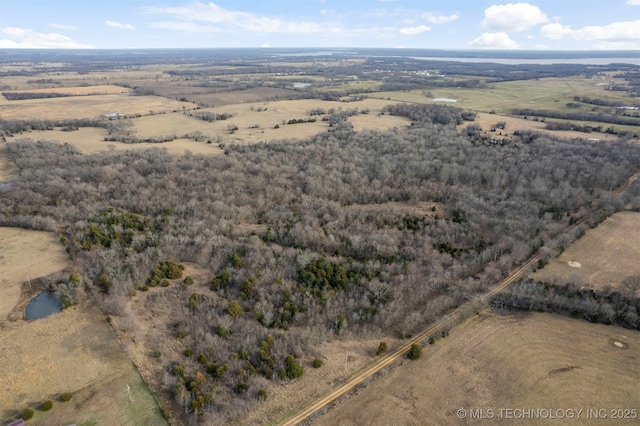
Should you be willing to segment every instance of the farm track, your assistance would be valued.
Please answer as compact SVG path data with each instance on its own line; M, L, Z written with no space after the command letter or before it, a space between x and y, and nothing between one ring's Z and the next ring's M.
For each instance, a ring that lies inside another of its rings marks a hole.
M373 377L382 370L405 356L412 344L421 344L427 339L460 323L470 316L493 297L530 271L533 266L542 258L540 252L531 257L493 288L484 294L463 304L451 312L447 316L410 339L399 347L357 373L341 385L316 401L282 423L281 426L291 426L300 424L307 420L317 412L358 387ZM632 176L613 193L613 199L618 199L640 176L640 172ZM571 232L591 218L603 208L596 208L565 230L565 234Z

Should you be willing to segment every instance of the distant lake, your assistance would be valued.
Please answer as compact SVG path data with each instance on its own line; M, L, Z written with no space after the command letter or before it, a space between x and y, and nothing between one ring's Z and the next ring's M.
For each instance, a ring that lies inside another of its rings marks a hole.
M599 57L571 58L545 58L533 59L515 58L459 57L412 57L412 59L435 61L445 61L471 63L496 63L506 65L514 65L527 64L540 65L563 64L594 65L605 65L615 63L622 63L627 64L640 65L640 55L635 58L623 57L619 58Z

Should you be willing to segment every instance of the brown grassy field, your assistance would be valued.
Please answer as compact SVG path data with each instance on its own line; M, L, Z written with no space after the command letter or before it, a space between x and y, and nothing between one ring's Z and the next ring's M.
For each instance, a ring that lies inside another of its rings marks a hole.
M98 309L83 299L80 307L74 307L46 318L29 321L23 319L23 312L30 299L42 290L42 284L35 279L63 270L69 263L66 254L54 233L2 227L0 231L0 271L0 360L0 423L7 423L28 406L35 409L45 399L54 399L54 409L46 413L36 410L33 424L120 424L125 425L164 424L156 402L118 342L114 333ZM62 392L75 392L71 402L59 403L57 399ZM132 400L130 401L126 388L127 384L131 386Z
M597 227L587 231L583 237L568 248L557 258L553 259L542 269L533 274L534 279L546 280L556 277L566 280L576 280L584 283L595 289L615 288L619 286L625 277L640 274L640 213L628 212L619 212L608 218Z
M54 98L9 101L0 97L0 105L1 109L0 118L11 120L30 120L34 119L49 120L60 120L78 118L103 118L107 114L117 112L127 115L146 114L180 110L184 107L191 109L195 106L190 103L175 101L170 99L154 96L131 96L117 94L77 96Z
M48 232L27 230L18 228L0 227L0 268L1 272L0 277L0 325L4 322L8 315L14 308L20 299L21 289L24 282L48 275L61 270L67 265L67 254L54 233Z
M132 90L121 86L111 85L98 85L94 86L68 87L42 88L37 88L22 90L7 90L8 92L23 93L21 92L36 93L60 93L75 96L80 96L94 94L98 94L102 95L107 94L118 94L131 91ZM15 101L6 101L9 103Z
M151 149L166 149L170 154L181 155L188 151L194 154L221 154L222 151L217 144L208 144L204 142L199 142L189 139L177 139L169 142L157 143L142 143L128 144L119 142L103 141L107 133L104 129L94 128L80 128L79 130L71 132L65 132L60 130L34 131L20 135L16 135L11 138L6 138L10 141L23 139L40 140L44 140L62 143L68 143L79 149L82 153L89 154L104 152L111 149L120 150Z
M579 138L605 140L613 140L618 139L616 135L601 133L587 133L575 131L553 131L544 129L546 125L544 122L529 120L522 118L486 113L478 113L474 122L480 126L484 134L497 139L504 139L512 136L514 131L521 130L530 130L551 135L558 137L571 138ZM506 126L504 130L498 129L494 132L489 131L494 127L497 122L505 122ZM461 131L470 124L468 121L457 127Z
M20 320L2 324L0 330L0 422L7 423L28 406L36 410L36 415L30 423L43 425L76 424L106 425L110 424L129 425L151 424L156 425L166 424L160 414L158 405L116 339L115 335L96 307L84 306L79 308L72 308L43 319L31 321ZM43 413L36 408L46 399L54 400L53 410ZM75 392L70 402L60 402L58 398L62 392ZM130 388L130 397L126 387Z
M418 361L405 361L403 365L392 370L312 423L319 425L427 425L452 424L560 424L564 422L546 419L528 420L509 418L509 413L499 409L584 409L580 417L575 424L637 424L637 420L611 420L611 409L640 409L640 395L637 391L637 384L640 379L640 332L615 327L590 323L556 315L539 313L517 316L501 316L492 312L483 312L453 330L450 336L426 347ZM470 409L484 409L485 417L491 408L495 416L490 420L470 419ZM589 419L586 412L589 408L606 410L607 420ZM457 413L464 408L466 416L464 420Z

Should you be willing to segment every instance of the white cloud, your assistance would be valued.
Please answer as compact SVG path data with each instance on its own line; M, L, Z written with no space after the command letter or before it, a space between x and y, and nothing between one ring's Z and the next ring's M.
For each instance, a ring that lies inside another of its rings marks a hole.
M628 5L635 6L640 6L640 0L627 0L626 4Z
M129 30L133 30L136 28L132 25L108 20L104 23L109 27L116 28Z
M520 32L531 28L539 24L547 23L549 19L546 14L541 11L538 7L527 3L509 3L505 5L493 5L485 10L485 18L483 21L483 26L492 33L501 32Z
M565 26L558 23L554 23L543 26L540 30L542 36L548 39L555 40L559 40L564 38L567 36L572 34L573 30L569 26Z
M0 39L0 48L41 48L45 49L62 48L70 49L83 48L93 48L93 46L79 43L68 37L57 33L39 33L32 30L15 27L3 27L0 31L6 38Z
M328 30L318 23L303 21L296 21L270 17L247 12L230 10L223 8L212 2L204 4L198 0L188 5L184 6L162 8L158 7L149 7L144 9L147 13L169 15L183 23L201 22L220 31L227 31L231 30L264 33L307 34L320 33Z
M79 28L75 26L71 25L60 24L56 23L50 23L49 26L53 28L64 30L72 31L74 30L78 30Z
M416 35L430 30L431 29L429 26L423 25L419 25L421 26L412 27L400 28L399 32L404 35Z
M588 26L578 29L573 29L569 26L565 26L558 24L549 24L542 27L540 31L543 37L553 40L557 40L569 37L576 40L595 41L601 41L596 47L601 48L629 48L636 49L640 48L640 20L634 21L616 22L603 26Z
M496 33L484 33L480 36L472 41L469 45L473 48L494 49L514 49L518 48L517 43L511 39L506 33L502 32L498 32Z
M454 21L458 19L460 17L456 14L453 14L448 16L442 15L436 15L429 12L425 12L422 16L428 22L435 24L442 24Z

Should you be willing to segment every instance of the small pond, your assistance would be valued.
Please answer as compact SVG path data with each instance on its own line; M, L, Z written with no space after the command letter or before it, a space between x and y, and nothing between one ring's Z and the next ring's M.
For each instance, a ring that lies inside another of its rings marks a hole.
M62 304L59 292L47 291L43 291L29 302L25 311L25 316L27 320L31 320L43 318L62 311Z

